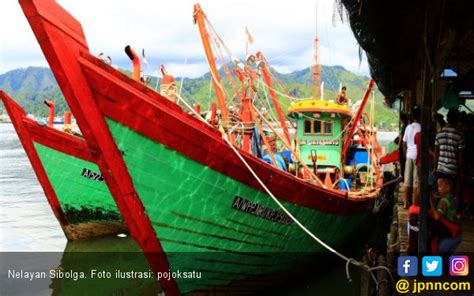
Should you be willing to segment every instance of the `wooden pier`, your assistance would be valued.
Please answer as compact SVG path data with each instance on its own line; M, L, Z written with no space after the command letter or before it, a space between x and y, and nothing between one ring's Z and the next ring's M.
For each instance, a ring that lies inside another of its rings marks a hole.
M401 182L397 195L397 202L394 211L394 218L392 226L396 226L396 233L391 232L388 251L394 251L401 255L407 255L408 242L409 240L407 223L408 225L408 210L403 207L404 186ZM462 234L461 232L462 241L455 253L460 255L474 252L474 219L463 219L456 221L461 227Z

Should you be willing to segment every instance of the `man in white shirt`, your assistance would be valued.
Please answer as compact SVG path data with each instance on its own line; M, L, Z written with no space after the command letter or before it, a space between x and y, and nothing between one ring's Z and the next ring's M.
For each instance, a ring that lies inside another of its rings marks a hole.
M404 177L405 187L404 206L407 210L412 203L412 196L414 192L417 192L418 184L419 183L418 172L416 165L416 160L418 151L415 142L415 135L421 131L420 118L420 109L415 107L413 110L413 122L407 126L403 138L403 145L406 156L405 174Z

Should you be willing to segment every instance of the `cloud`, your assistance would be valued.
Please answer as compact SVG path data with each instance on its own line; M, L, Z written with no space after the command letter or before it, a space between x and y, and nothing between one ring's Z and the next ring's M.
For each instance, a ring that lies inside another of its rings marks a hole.
M202 0L201 5L209 20L235 56L245 59L245 27L247 25L256 42L249 47L252 52L261 50L274 67L283 71L291 71L308 67L312 62L313 40L317 25L321 44L321 63L325 65L341 65L350 70L364 74L369 72L365 61L358 67L358 47L348 25L332 26L333 0L318 1L318 20L316 24L316 1L298 0L253 1L249 0ZM165 1L147 0L125 1L89 1L59 0L58 2L82 23L92 53L96 55L102 52L112 57L117 66L129 68L130 63L122 50L128 43L138 51L145 47L150 67L155 70L160 64L165 64L171 73L180 76L196 77L208 71L197 27L193 23L192 11L195 0ZM4 29L2 33L1 64L0 73L19 67L30 65L46 65L44 58L17 0L2 0L2 16L0 24Z

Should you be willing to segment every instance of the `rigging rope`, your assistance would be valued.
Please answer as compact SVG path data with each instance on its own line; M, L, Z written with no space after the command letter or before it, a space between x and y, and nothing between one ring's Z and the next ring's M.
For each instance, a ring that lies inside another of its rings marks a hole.
M183 74L181 81L179 92L179 95L181 95L182 87L183 89L184 80L185 78ZM186 68L187 62L187 57L186 55L184 63L184 67Z
M307 228L295 217L292 214L274 195L252 168L237 149L227 138L224 133L222 138L226 142L236 155L242 162L257 181L272 199L280 208L286 214L291 218L296 225L297 225L306 233L318 243L326 249L346 262L346 275L348 280L352 281L349 271L349 265L352 264L355 266L362 268L370 272L380 269L386 270L390 277L393 283L393 278L390 271L387 267L383 266L370 267L366 264L358 261L353 258L348 257L340 253L336 250L327 244ZM213 128L210 124L199 115L191 106L187 104L185 100L178 95L181 101L185 104L188 109L196 115L198 119L199 119L209 126Z
M247 168L257 181L279 207L306 233L323 247L337 256L346 261L346 273L348 280L351 280L349 272L349 265L351 264L365 269L370 272L377 269L383 269L387 271L393 282L392 276L389 270L385 266L370 267L362 262L357 261L338 252L318 237L308 229L295 217L289 212L286 208L273 194L255 172L237 149L229 140L226 133L223 133L222 137L223 139ZM229 56L233 56L230 50L229 50L216 32L211 23L205 18L206 21L210 30L216 37L219 40ZM211 127L215 128L205 120L190 106L185 101L179 94L178 97L188 109L196 115L198 119L202 120L206 124ZM212 78L219 88L226 92L222 85L217 80L211 72ZM294 101L294 98L278 91L272 88L277 93ZM215 46L220 49L219 45ZM373 274L371 273L372 278L374 278ZM271 87L267 86L270 90Z

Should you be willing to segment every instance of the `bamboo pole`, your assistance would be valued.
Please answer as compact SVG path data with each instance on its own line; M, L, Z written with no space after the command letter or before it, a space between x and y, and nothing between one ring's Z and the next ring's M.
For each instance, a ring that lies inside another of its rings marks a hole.
M278 168L278 166L275 159L274 154L269 144L268 140L265 135L263 131L263 129L260 123L257 119L254 112L253 113L253 108L250 108L251 113L253 118L255 119L255 123L257 126L259 130L259 134L260 134L267 148L267 150L273 163L273 166L277 168Z
M211 80L214 87L218 103L221 110L221 114L223 122L227 122L228 118L228 111L225 102L224 94L217 67L215 63L214 54L213 54L209 39L209 34L206 29L204 21L205 15L201 8L199 4L195 4L194 9L194 20L195 24L197 24L205 52L208 63L210 68L211 76Z
M264 79L269 91L269 93L276 111L281 127L283 130L285 136L288 141L291 141L288 129L286 124L285 119L278 100L274 89L273 88L269 70L268 65L265 58L261 52L257 52L256 56L258 60L262 62L263 63L261 68Z

